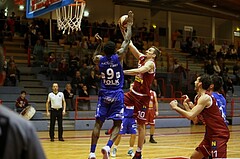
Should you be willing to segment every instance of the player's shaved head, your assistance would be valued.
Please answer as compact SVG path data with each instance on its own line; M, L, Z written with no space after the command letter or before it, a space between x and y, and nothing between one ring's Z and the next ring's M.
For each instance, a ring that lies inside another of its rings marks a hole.
M105 54L107 55L111 55L115 53L115 43L111 41L109 41L104 45L104 49L103 49Z

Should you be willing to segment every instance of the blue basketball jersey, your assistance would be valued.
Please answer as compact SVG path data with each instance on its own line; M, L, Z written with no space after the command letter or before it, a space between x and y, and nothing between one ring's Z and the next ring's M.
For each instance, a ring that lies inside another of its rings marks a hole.
M219 107L220 111L225 122L226 123L228 123L226 119L227 114L226 109L226 100L223 95L216 92L212 92L213 97L216 99L217 106Z
M101 74L101 87L102 89L113 90L121 89L123 88L124 78L123 70L122 66L120 62L117 54L115 54L111 56L102 56L104 57L100 58L99 67Z

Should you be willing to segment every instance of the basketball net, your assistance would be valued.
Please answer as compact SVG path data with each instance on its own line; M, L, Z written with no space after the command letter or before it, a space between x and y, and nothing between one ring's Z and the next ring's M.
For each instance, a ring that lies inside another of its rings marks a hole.
M75 0L75 2L74 3L67 6L64 6L56 10L57 23L58 29L63 31L63 33L64 35L67 30L67 32L69 35L71 31L77 31L81 30L81 22L83 14L85 7L86 4L84 0Z

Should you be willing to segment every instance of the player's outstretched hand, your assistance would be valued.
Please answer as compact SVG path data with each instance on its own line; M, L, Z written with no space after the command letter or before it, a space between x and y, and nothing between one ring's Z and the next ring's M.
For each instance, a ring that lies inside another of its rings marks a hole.
M133 17L134 15L132 11L129 11L128 14L128 20L127 24L132 26L133 24Z
M172 100L170 103L171 108L172 108L174 111L177 106L178 108L178 101L176 100Z

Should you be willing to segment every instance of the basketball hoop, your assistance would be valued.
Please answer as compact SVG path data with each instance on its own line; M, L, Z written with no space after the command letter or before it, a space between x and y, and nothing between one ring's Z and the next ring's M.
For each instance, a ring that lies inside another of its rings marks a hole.
M58 29L63 31L63 34L67 31L69 35L71 31L76 31L81 30L81 22L83 14L85 7L86 4L84 0L75 0L74 3L67 6L64 6L60 8L56 9L57 24L58 28Z

